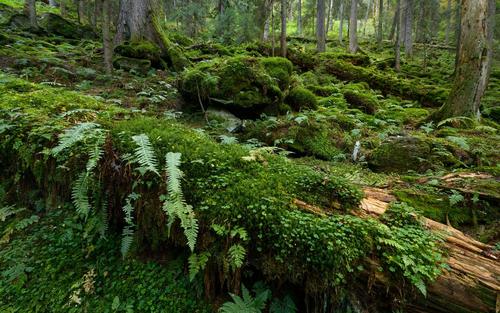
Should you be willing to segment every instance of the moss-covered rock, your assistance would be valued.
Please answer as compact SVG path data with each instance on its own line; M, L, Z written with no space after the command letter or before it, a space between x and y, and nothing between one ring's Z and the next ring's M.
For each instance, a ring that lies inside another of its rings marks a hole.
M309 90L303 87L294 87L285 98L285 103L289 105L293 110L298 111L305 109L315 109L317 106L317 100L315 95Z
M40 24L48 33L60 36L71 39L93 39L97 37L93 30L91 28L73 23L56 14L51 13L47 13L42 16L40 20Z
M151 61L151 65L158 68L162 67L162 63L161 56L162 52L159 46L149 41L143 40L145 41L127 41L122 44L118 45L115 49L115 53L127 58L144 59Z
M373 97L366 93L359 90L345 90L343 93L344 97L349 104L353 107L359 109L365 113L370 114L374 114L377 109L377 102Z
M430 165L425 161L429 156L431 152L431 145L425 141L419 138L410 136L396 136L389 138L373 151L369 159L369 166L376 171L403 173L412 170L419 172L427 170Z
M289 88L292 73L293 69L293 64L287 59L279 57L272 57L268 58L262 58L260 62L264 67L267 72L273 79L277 80L279 86L281 90L285 90Z
M23 14L14 14L12 15L11 15L8 22L7 23L8 27L15 29L26 30L30 29L31 28L29 17Z
M139 74L144 75L146 75L151 68L151 61L143 59L138 59L123 57L118 57L113 60L113 66L118 69L121 69L127 71L132 71Z
M215 105L223 107L239 117L256 117L264 112L272 114L276 114L283 97L282 92L279 87L276 80L271 77L263 65L261 59L244 56L216 59L209 62L202 62L191 68L185 70L181 76L179 86L180 91L191 107L199 108L199 98L206 106Z
M3 3L0 3L0 25L7 23L12 15L15 14L15 9Z

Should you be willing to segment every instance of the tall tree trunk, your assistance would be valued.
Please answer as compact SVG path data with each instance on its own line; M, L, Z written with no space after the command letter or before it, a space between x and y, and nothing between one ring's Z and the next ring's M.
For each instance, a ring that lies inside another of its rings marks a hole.
M84 4L83 0L76 0L77 9L78 23L83 24L84 12Z
M262 41L266 43L269 39L270 31L271 27L271 23L273 7L273 1L271 0L265 0L263 4L262 11L264 16L264 20L262 36Z
M111 0L96 0L96 6L97 2L101 2L102 8L103 9L102 14L102 34L103 38L104 58L104 63L106 72L108 75L112 73L113 66L112 64L113 50L113 46L110 32L111 8Z
M326 37L325 24L325 0L317 0L317 25L316 29L317 47L317 51L320 52L325 52L326 48L326 40L325 35Z
M34 0L26 0L24 6L25 15L29 16L30 26L33 30L38 30L38 26L36 14L36 1Z
M65 0L60 0L59 4L60 12L62 17L66 17L67 16L67 12L66 7Z
M298 36L302 36L302 0L298 0L297 9L297 32Z
M400 52L401 40L400 33L399 29L401 24L400 22L402 10L401 5L401 0L397 0L397 2L396 7L397 5L396 11L397 13L395 23L396 27L395 32L396 36L395 45L395 69L398 73L400 70Z
M461 0L461 28L460 41L458 49L458 64L453 86L448 100L438 112L432 117L436 120L440 120L457 116L466 116L480 119L480 102L488 83L492 60L493 48L493 32L495 8L495 0Z
M378 21L377 40L377 45L379 49L380 49L382 45L383 33L383 22L384 12L383 8L384 4L383 0L379 0L379 14Z
M426 9L426 2L422 1L419 4L419 11L417 20L417 24L415 28L415 41L421 43L425 43L426 41L427 32L426 13L425 15Z
M366 32L366 27L368 20L370 9L371 11L372 0L368 0L368 5L363 24L363 36L365 36Z
M57 7L57 2L54 0L49 0L49 6L53 7Z
M404 46L404 45L406 41L405 35L406 37L406 23L407 5L407 1L409 0L400 0L400 7L399 14L400 12L399 21L399 26L398 24L399 30L400 40L400 44Z
M357 0L351 0L351 7L349 25L349 49L350 53L356 53L358 49L357 34Z
M338 34L339 42L342 46L343 42L343 33L344 15L344 0L340 0L339 15L339 32Z
M446 46L448 44L451 30L451 17L452 13L451 6L451 0L448 0L447 4L446 17L446 25L445 38L445 42Z
M275 27L274 2L275 1L271 0L271 38L272 44L271 42L272 51L272 55L274 58L275 54L276 47L275 31Z
M331 30L333 22L333 0L329 0L328 7L326 28L326 33L328 36L328 32Z
M287 5L286 7L287 0L281 0L281 29L280 44L281 56L286 58L287 54L287 42L286 38L287 32L286 33L287 21Z
M405 53L408 57L413 55L413 38L412 34L413 26L413 0L406 0L406 9L404 27L405 25L404 34L405 32L404 41L405 49Z
M400 29L397 27L399 23L399 19L401 6L400 2L398 0L398 5L397 3L395 11L394 15L393 20L391 27L391 30L389 36L389 40L393 41L395 33L396 29Z

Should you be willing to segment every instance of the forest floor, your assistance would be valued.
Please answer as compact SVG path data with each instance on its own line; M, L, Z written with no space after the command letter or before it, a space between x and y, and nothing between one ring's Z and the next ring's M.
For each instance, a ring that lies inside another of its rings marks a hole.
M101 43L95 39L68 39L48 33L35 34L7 22L17 11L0 3L0 138L8 133L17 116L39 111L45 103L57 106L59 113L82 114L84 122L106 111L108 105L117 107L113 120L126 120L137 115L175 121L210 137L221 145L236 146L250 150L265 149L271 153L285 156L295 164L309 168L322 175L337 177L359 188L380 188L427 218L452 226L500 251L500 155L498 151L500 139L500 68L496 62L482 106L483 119L481 123L465 118L454 118L437 123L426 120L445 100L452 82L454 55L450 50L417 45L414 57L404 57L401 72L392 70L393 50L388 41L381 50L369 42L361 42L362 53L352 56L336 43L330 43L326 53L318 55L311 44L298 39L290 39L289 58L293 66L290 73L277 73L284 100L278 114L265 110L255 116L234 106L211 89L200 85L196 96L188 86L192 77L212 66L214 75L226 80L218 89L232 89L246 78L217 71L227 63L261 59L273 55L269 47L259 44L225 46L212 42L195 42L177 33L169 38L188 64L185 70L179 70L172 55L164 68L146 66L138 60L129 66L119 65L112 75L104 74ZM0 293L10 295L0 300L0 311L5 312L43 311L49 303L69 312L82 312L82 300L86 308L106 312L158 312L169 306L169 312L206 312L211 311L202 299L202 286L189 282L183 258L162 267L162 260L150 254L121 262L115 237L89 246L85 237L87 233L70 211L71 203L58 210L47 210L50 205L34 190L25 204L7 203L12 187L1 183L0 190L0 260L1 270ZM32 93L28 100L34 109L13 109L18 101L20 108L25 100L23 94ZM100 105L85 106L93 100L107 107L101 110ZM269 72L282 69L271 64ZM27 165L21 161L16 167L20 169ZM9 302L16 297L16 308ZM28 87L20 81L35 83ZM27 300L35 295L37 301ZM308 109L303 103L312 103Z

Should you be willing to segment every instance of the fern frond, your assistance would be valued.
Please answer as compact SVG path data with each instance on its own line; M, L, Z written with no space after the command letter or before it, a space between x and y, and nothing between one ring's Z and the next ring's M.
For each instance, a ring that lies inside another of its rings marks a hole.
M89 155L89 159L87 162L86 169L88 173L92 172L97 166L98 163L101 159L104 153L103 144L104 146L105 139L105 135L104 133L100 133L96 139L96 141L90 151Z
M230 247L228 251L229 260L230 264L234 269L238 269L239 268L243 265L246 254L246 250L243 246L239 244L235 244Z
M88 195L88 190L89 182L91 179L87 174L87 172L82 172L74 183L72 190L72 200L78 214L86 219L91 209L90 201Z
M85 123L81 123L74 126L68 129L66 129L64 133L59 136L59 141L58 145L51 150L52 155L56 156L61 152L73 146L77 143L83 140L88 136L89 132L94 130L99 129L100 125L96 123L89 122Z
M140 164L145 170L150 171L160 176L158 170L158 163L151 143L147 135L142 134L131 137L135 143L136 143L137 147L134 152L134 161Z
M168 184L167 186L169 194L178 195L182 193L181 184L181 179L184 175L180 169L181 161L181 153L175 153L169 152L166 156L166 168L168 176Z
M140 195L134 192L133 192L127 196L126 200L126 204L122 208L125 215L125 219L126 225L123 229L122 235L121 252L124 259L127 255L133 241L135 223L133 221L133 215L134 207L131 201L137 201L140 197Z
M16 214L26 210L25 208L17 208L13 206L6 206L1 208L0 209L0 222L4 222L9 216L16 215Z
M133 228L129 226L125 226L123 229L122 234L121 246L120 250L123 258L125 258L127 255L129 251L133 241L134 232Z

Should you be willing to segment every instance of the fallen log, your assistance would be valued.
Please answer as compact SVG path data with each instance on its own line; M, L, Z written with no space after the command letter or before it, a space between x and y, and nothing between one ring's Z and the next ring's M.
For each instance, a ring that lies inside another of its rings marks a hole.
M427 297L418 299L408 307L406 312L415 313L498 313L500 309L500 263L498 253L493 253L493 247L475 240L458 230L430 219L424 218L423 223L430 230L443 235L445 248L447 252L447 263L449 268L444 270L443 274L438 279L428 286L428 292ZM356 216L378 218L387 210L389 206L396 198L385 190L374 188L364 188L365 196L360 205L360 210L354 212ZM320 208L312 206L299 200L295 200L294 204L302 210L324 217L329 214Z

